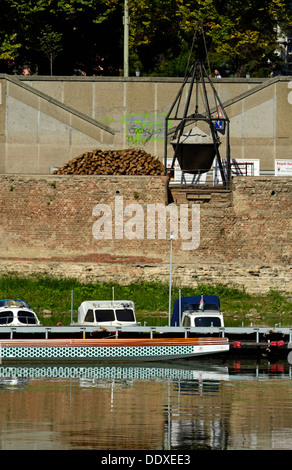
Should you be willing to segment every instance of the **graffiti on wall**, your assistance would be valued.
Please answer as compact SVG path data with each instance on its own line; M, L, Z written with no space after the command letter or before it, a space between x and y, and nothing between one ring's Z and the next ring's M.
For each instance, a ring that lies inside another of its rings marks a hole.
M144 113L139 114L134 114L124 115L122 119L122 124L126 124L126 136L128 140L129 144L139 144L154 140L159 141L163 141L165 136L165 114L160 114L156 115Z

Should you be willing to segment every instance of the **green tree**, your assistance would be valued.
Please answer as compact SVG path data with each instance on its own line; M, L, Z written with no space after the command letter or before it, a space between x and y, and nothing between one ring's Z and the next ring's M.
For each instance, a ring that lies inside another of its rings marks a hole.
M239 0L190 0L186 2L182 0L166 0L162 2L155 0L130 0L131 10L131 44L133 60L149 65L148 55L150 50L154 51L152 65L146 72L150 73L154 70L158 73L165 70L177 69L178 58L186 63L185 54L186 45L190 46L197 23L201 22L208 40L210 61L213 67L224 65L233 75L242 76L247 69L266 68L265 72L269 74L279 65L279 56L274 52L279 46L277 42L277 32L279 27L283 31L291 30L291 10L289 0L247 0L243 2Z
M18 56L18 51L21 46L21 44L16 42L17 37L16 33L10 34L12 35L5 34L2 40L2 41L0 49L0 59L2 59L8 61L14 61Z
M52 60L55 55L54 70L56 74L72 74L75 68L80 68L89 74L95 73L101 69L101 62L104 69L111 70L116 74L116 68L121 67L122 55L122 16L121 1L115 0L0 0L2 15L0 19L0 55L3 50L2 60L0 64L0 71L9 72L16 67L20 72L25 64L30 64L31 69L41 74L47 73L48 65L44 52L50 53ZM44 34L46 28L50 28L50 37ZM10 52L10 61L4 52ZM120 63L117 59L120 53L121 57Z
M279 56L274 51L280 47L277 43L277 33L279 28L285 32L292 28L290 0L208 0L128 0L130 16L130 36L129 41L130 73L134 73L138 66L145 75L159 75L180 76L184 74L189 51L197 24L202 23L208 43L209 60L212 68L221 67L222 71L234 75L243 76L248 69L254 76L267 76L281 66ZM51 68L54 61L54 74L73 74L75 69L79 69L88 75L119 75L123 67L123 18L124 0L0 0L1 11L0 22L0 72L11 72L15 69L21 71L25 64L29 64L32 71L36 71L40 74L52 73ZM49 65L45 53L50 55ZM45 34L46 28L50 33Z
M51 26L46 26L45 30L41 31L41 35L39 39L40 41L40 46L41 50L45 53L49 60L50 64L50 75L53 76L53 63L57 55L62 49L62 47L60 43L62 38L62 33L57 33L53 31Z
M185 64L184 55L189 48L189 44L184 37L180 26L179 9L179 0L165 0L164 2L160 0L129 0L130 20L130 36L129 40L130 54L130 67L132 71L138 66L146 74L152 74L156 72L162 75L173 75L174 69L179 76L184 73Z

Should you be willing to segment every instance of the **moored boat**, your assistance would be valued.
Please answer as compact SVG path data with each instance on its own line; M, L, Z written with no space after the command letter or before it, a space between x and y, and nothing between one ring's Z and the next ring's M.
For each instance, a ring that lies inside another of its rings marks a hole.
M229 343L227 338L221 338L129 338L119 339L117 338L105 339L16 339L0 340L0 359L1 363L12 361L56 361L61 360L69 362L74 361L134 361L138 360L147 361L158 361L189 358L225 352L229 350Z
M173 313L171 321L171 326L196 327L224 327L224 321L223 314L220 308L220 301L218 296L214 295L204 296L198 296L182 297L176 300L174 304Z
M111 326L139 326L140 324L136 322L135 310L135 306L133 302L128 300L111 300L105 301L86 301L82 302L78 309L78 319L77 324L82 325L95 326L103 328Z
M0 325L12 327L17 326L28 326L41 325L36 314L32 309L28 303L22 300L18 299L4 299L0 301Z

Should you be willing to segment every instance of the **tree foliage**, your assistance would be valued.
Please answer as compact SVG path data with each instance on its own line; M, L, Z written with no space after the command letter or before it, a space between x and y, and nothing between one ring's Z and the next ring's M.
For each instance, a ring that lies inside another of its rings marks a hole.
M32 73L49 74L50 64L47 59L48 47L51 47L51 54L57 55L54 65L54 73L59 74L73 74L75 69L79 69L85 74L114 73L122 66L122 6L120 1L116 0L0 0L2 14L0 20L0 72L10 72L15 69L20 73L23 68L29 65Z
M281 67L279 55L274 52L280 47L277 43L278 31L291 31L291 12L289 0L201 0L128 0L130 16L130 34L129 43L130 71L132 75L138 66L145 75L183 75L190 47L197 24L202 24L208 43L208 55L212 69L220 67L223 73L241 76L248 70L255 76L259 75L267 76ZM12 73L14 69L20 73L25 66L30 66L31 73L50 74L53 61L55 74L72 74L78 70L87 75L119 75L123 67L123 20L124 0L0 0L1 9L0 26L0 72Z
M220 67L230 74L241 76L248 70L255 75L260 74L269 75L281 66L279 56L275 52L279 47L277 40L277 35L279 30L284 32L291 31L291 12L289 0L234 0L166 0L162 2L155 0L131 0L132 10L134 14L131 45L136 57L140 58L141 63L149 65L149 49L157 51L152 59L152 72L157 73L165 71L169 75L172 69L175 73L184 68L187 56L186 51L190 46L196 25L200 22L203 26L208 45L210 63L213 68ZM159 24L156 24L156 18L160 18Z
M41 35L39 39L40 43L40 48L47 56L49 60L50 64L50 74L53 75L53 63L57 55L62 49L61 43L62 35L61 33L57 33L53 31L51 26L46 25L45 29L41 31Z

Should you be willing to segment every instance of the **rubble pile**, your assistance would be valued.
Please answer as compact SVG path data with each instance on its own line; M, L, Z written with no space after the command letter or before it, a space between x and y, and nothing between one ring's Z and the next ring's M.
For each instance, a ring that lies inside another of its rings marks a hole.
M91 152L87 152L73 159L54 172L54 174L61 175L162 175L164 172L164 166L157 157L152 156L144 151L145 150L131 149L119 150L115 151L109 150L103 150L97 149Z

